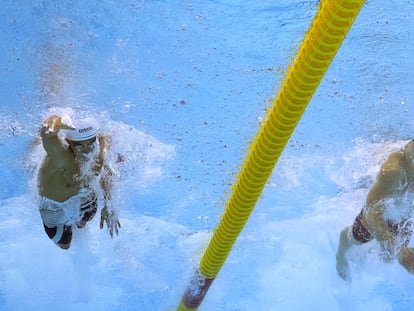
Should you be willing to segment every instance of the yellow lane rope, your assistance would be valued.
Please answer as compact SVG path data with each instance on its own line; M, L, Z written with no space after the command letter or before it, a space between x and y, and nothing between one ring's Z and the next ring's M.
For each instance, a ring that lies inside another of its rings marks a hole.
M290 137L329 66L365 1L361 0L322 0L319 5L318 11L300 48L296 58L291 66L278 94L267 114L267 118L259 130L250 147L247 157L234 185L223 216L204 254L201 259L199 268L186 290L178 307L177 311L186 311L197 310L214 279L223 265L240 233L248 219L262 191Z

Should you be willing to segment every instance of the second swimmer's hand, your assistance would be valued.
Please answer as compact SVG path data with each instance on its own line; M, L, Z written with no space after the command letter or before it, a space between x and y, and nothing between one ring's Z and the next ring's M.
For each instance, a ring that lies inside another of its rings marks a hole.
M100 225L100 229L103 229L104 225L105 222L107 226L111 237L113 237L114 232L117 236L120 227L121 229L121 225L119 221L115 211L113 210L109 210L106 206L102 209L101 214Z

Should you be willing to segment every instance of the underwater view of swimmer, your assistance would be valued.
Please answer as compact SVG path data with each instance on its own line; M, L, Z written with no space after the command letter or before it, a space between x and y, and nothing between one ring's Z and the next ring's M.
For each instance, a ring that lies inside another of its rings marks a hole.
M118 234L118 230L121 226L117 216L116 209L112 206L111 197L112 182L114 182L113 173L110 167L105 161L104 151L110 147L110 137L98 134L98 127L92 119L82 119L71 121L68 116L62 116L53 115L43 122L40 132L46 155L40 168L38 182L40 199L39 210L42 218L45 231L50 239L63 249L69 249L72 238L72 226L76 225L79 229L84 227L96 214L98 207L98 194L103 192L103 205L100 224L101 230L106 223L111 236Z

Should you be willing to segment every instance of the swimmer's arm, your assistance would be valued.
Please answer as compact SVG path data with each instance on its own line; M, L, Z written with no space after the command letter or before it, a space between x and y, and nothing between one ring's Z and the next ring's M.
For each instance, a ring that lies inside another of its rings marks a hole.
M364 224L367 228L375 237L380 242L390 241L392 244L395 238L390 231L385 219L384 214L386 208L385 199L393 195L402 177L399 168L397 154L393 154L389 158L382 166L375 183L369 192L367 196L366 206L364 210Z
M116 210L113 206L111 201L112 197L111 192L112 188L113 172L109 167L103 167L106 171L103 178L101 180L101 186L103 190L104 194L104 206L101 212L100 228L103 229L105 222L107 226L111 237L113 237L114 232L117 236L120 226L121 227L120 221L119 221Z
M103 173L100 180L100 184L104 194L104 206L101 212L100 228L102 229L104 227L104 223L106 223L111 237L113 237L113 233L118 234L118 231L121 226L117 214L116 210L113 206L111 201L112 199L112 191L114 179L114 173L110 166L104 163L104 154L105 150L109 147L111 142L109 136L100 136L98 138L100 143L100 147L99 160L102 166Z
M100 184L104 194L104 197L105 207L107 204L112 198L113 178L114 174L112 170L109 166L105 165L103 167L104 172L102 177L100 180Z
M55 160L60 160L63 155L64 157L67 153L67 149L62 143L58 136L58 132L64 127L62 124L62 117L54 115L44 121L40 130L40 135L42 139L43 146L49 157Z
M97 171L102 170L102 173L100 181L100 185L103 191L104 195L104 201L106 206L108 201L112 199L112 195L111 194L113 186L114 173L110 166L105 163L105 152L110 148L111 144L111 140L110 136L104 135L99 135L98 138L99 144L99 148L98 163L99 163Z

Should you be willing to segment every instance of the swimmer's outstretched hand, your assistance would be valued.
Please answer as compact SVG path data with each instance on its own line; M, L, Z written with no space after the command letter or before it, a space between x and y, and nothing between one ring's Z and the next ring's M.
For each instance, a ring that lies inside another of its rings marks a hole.
M71 129L71 130L75 129L69 117L70 116L65 115L61 116L53 115L47 119L43 122L43 126L46 127L49 133L57 133L59 130L64 129Z
M104 225L105 221L106 222L111 238L113 237L114 231L116 235L118 235L119 229L121 226L115 211L111 209L110 211L106 206L101 210L100 229L103 229Z

